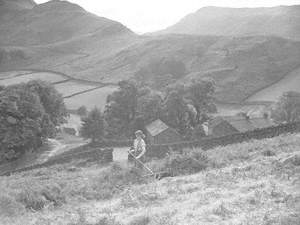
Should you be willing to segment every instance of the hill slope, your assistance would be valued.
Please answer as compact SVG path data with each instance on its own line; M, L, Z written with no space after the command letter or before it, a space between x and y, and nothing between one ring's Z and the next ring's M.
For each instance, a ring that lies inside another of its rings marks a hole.
M0 67L2 71L29 69L51 70L61 72L71 76L94 81L111 82L115 83L123 79L136 78L135 74L139 69L149 65L153 60L174 59L183 63L186 68L186 73L176 77L168 83L185 82L193 78L200 78L209 77L214 79L218 85L217 96L218 100L225 102L240 102L266 86L271 85L299 66L300 52L300 42L269 36L259 36L239 37L186 35L138 36L120 23L96 16L87 12L79 6L65 1L52 1L47 3L32 7L24 7L20 10L14 10L10 15L11 20L2 19L0 25ZM283 11L293 11L295 7L281 7ZM17 0L28 6L28 0ZM272 8L268 11L276 11L280 8ZM149 77L153 82L157 82L154 77ZM208 12L216 8L207 8ZM241 10L241 15L246 10Z
M202 8L196 12L188 15L174 25L162 31L158 32L158 34L176 33L186 34L209 35L240 36L252 36L256 35L275 36L300 40L300 5L293 6L283 6L268 8L232 8L210 7L206 7Z
M62 70L64 65L88 56L100 58L114 53L134 43L138 36L121 24L117 22L105 18L99 17L87 12L79 6L66 1L51 1L46 3L35 6L31 9L16 10L9 12L5 18L0 19L0 60L1 70L12 70L18 68L56 69L57 66ZM76 63L76 69L66 71L69 73L80 70L81 63ZM25 4L26 0L17 0Z
M18 11L22 10L31 9L35 6L36 6L36 3L32 0L0 0L0 8L1 14L2 14L9 11Z
M0 225L43 224L69 224L88 225L105 224L134 225L138 224L153 225L180 225L184 224L195 225L203 224L207 225L228 224L250 224L295 225L300 223L299 209L300 203L299 175L300 157L299 146L300 142L299 135L293 134L269 139L217 148L206 152L210 167L197 174L170 178L138 185L128 184L120 174L126 173L116 165L110 167L115 174L107 174L107 169L97 165L91 165L76 161L70 164L39 169L1 178L0 183L1 192L0 197ZM41 211L24 210L24 206L34 207ZM136 173L127 173L127 178L133 179Z
M85 10L78 5L63 1L50 1L36 6L30 10L17 14L14 18L0 25L1 38L0 39L0 45L26 46L33 45L42 45L54 43L61 41L78 38L79 36L86 35L93 33L103 37L111 35L115 35L125 33L132 33L128 28L117 22L104 18L98 17L85 11Z
M93 35L85 39L80 39L54 44L49 47L22 47L29 52L24 55L15 53L16 49L11 50L13 55L20 58L17 63L7 60L2 67L22 69L28 68L49 69L65 73L75 77L93 81L99 81L109 83L116 83L120 80L134 78L137 71L155 61L174 59L185 64L186 73L171 79L167 84L187 82L194 78L211 78L215 80L217 85L217 97L220 102L240 102L263 88L272 84L281 79L287 74L299 67L300 51L300 43L274 37L242 37L238 38L203 36L174 35L155 37L141 37L133 38L126 35L113 38L99 39ZM148 77L150 83L157 82L156 77ZM159 76L163 80L169 74L164 74Z
M279 38L273 37L245 37L237 38L204 36L170 35L151 38L124 50L109 58L98 61L95 65L91 65L88 70L78 74L80 76L85 78L113 82L123 79L132 78L136 71L140 68L146 66L153 60L170 59L175 59L185 64L186 69L186 73L174 79L178 82L185 82L193 78L212 78L216 81L218 88L217 96L220 101L231 102L238 102L260 89L282 78L286 74L299 66L300 52L300 42L294 42ZM154 80L155 78L147 77Z

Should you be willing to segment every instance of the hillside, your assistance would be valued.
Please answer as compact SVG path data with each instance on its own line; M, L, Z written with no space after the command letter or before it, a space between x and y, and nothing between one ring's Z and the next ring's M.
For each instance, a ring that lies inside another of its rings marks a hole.
M60 1L56 0L35 6L31 9L9 12L5 18L0 20L0 60L1 70L12 70L16 68L55 69L59 67L61 71L64 65L88 56L100 58L114 53L134 43L137 35L118 22L94 15L86 11L78 5L65 1ZM80 71L81 64L76 63L76 67L68 71L71 75L73 71ZM28 0L18 0L25 3Z
M161 81L171 84L175 82L181 83L187 82L193 78L213 78L217 85L217 99L222 102L239 102L243 101L265 87L269 86L299 67L300 51L300 42L273 36L257 36L256 33L250 32L256 36L238 37L218 36L220 33L212 33L214 36L200 35L186 35L178 34L155 36L145 36L137 35L121 24L115 21L93 15L77 5L66 1L53 1L30 7L28 5L29 0L18 0L17 2L27 6L8 14L12 17L8 20L2 20L0 24L0 71L32 70L36 69L57 71L73 77L94 81L116 83L123 79L136 79L135 73L141 69L150 65L152 61L175 60L183 63L186 69L185 73L174 78L174 74L163 74L161 78L149 77L150 83L160 84ZM293 22L297 17L294 12L300 7L295 6L291 7L278 7L260 10L276 13L279 9L293 17ZM201 10L216 16L212 11L236 11L236 9L219 9L212 6ZM291 32L299 32L299 28L295 26L290 28ZM252 10L244 9L240 13L248 12L254 14ZM227 13L216 13L222 15ZM235 23L241 21L236 19ZM281 26L281 30L286 30Z
M98 39L94 37L55 44L48 47L21 48L28 50L29 54L24 54L17 48L5 51L12 52L13 57L18 58L17 62L9 60L2 64L2 68L39 69L48 69L68 74L74 77L94 81L99 81L109 83L116 83L123 79L136 78L135 74L140 68L147 67L153 61L159 61L165 59L170 60L174 59L185 64L186 73L172 78L168 83L184 83L194 78L211 78L215 80L217 85L217 100L224 102L241 102L261 89L274 83L281 79L286 75L299 67L300 51L300 43L275 37L241 37L237 38L208 36L170 35L155 37L144 37L130 38L126 35L113 38ZM152 82L157 83L156 77L148 77ZM159 79L164 80L164 74ZM78 45L78 49L73 47ZM95 43L96 47L92 48Z
M300 138L298 134L284 136L217 148L206 152L209 163L209 167L197 174L170 178L138 184L131 184L126 178L135 182L141 182L126 170L116 164L106 167L91 163L75 162L68 164L25 172L0 179L0 225L12 224L19 225L23 224L30 225L39 224L94 225L98 224L111 225L167 225L178 225L187 224L191 225L248 224L296 225L300 223L299 210L300 205L299 178L300 155L299 150ZM32 207L38 211L23 208Z
M80 77L108 82L115 82L121 79L126 79L133 76L138 69L148 65L152 60L171 59L175 59L184 63L186 68L186 73L176 78L177 82L185 82L193 78L213 78L218 86L217 95L218 100L228 102L239 102L243 100L253 93L285 76L288 72L292 71L299 66L300 52L300 42L294 42L279 38L273 37L244 37L236 38L209 36L169 35L168 36L152 37L140 44L137 44L109 58L102 60L79 75Z
M132 33L129 29L117 22L104 18L99 17L87 12L78 5L63 1L51 1L43 4L37 5L30 10L22 11L9 21L0 24L0 28L1 36L0 41L0 45L9 46L23 46L42 45L60 42L78 38L83 35L87 36L91 34L97 35L102 38L108 36L126 33ZM27 2L24 0L19 0L20 4Z
M176 33L185 34L208 35L233 36L254 36L258 35L271 36L277 36L290 39L300 40L300 5L296 5L292 6L282 6L267 8L233 8L211 7L205 7L200 9L194 13L188 15L174 25L156 33L157 34L163 34Z
M32 0L0 0L0 10L1 14L0 15L0 19L5 19L5 17L4 17L7 13L11 13L14 11L19 11L23 10L32 9L37 4Z

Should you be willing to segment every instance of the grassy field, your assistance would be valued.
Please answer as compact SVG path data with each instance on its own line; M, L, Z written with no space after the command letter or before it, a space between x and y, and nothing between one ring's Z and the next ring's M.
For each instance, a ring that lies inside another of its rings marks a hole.
M18 70L20 71L12 71L4 72L0 72L0 78L1 80L10 78L20 75L27 74L30 72L26 71L22 71Z
M114 91L118 87L112 86L107 86L102 88L84 93L65 99L65 102L68 109L77 109L81 106L84 105L89 109L96 107L103 109L105 105L106 101L106 97ZM0 85L11 85L36 79L40 79L52 83L54 83L67 80L66 78L60 75L55 73L45 72L35 72L28 74L28 71L12 71L10 72L4 72L0 73ZM97 84L93 85L73 80L62 82L63 83L54 84L55 88L65 97L84 91L98 87Z
M196 174L163 179L159 181L140 179L132 169L123 168L115 164L105 167L95 164L82 164L76 163L35 170L1 178L0 183L1 192L0 197L0 224L29 225L49 225L53 224L80 225L195 225L203 224L218 225L224 224L271 225L295 225L300 223L300 153L299 149L300 141L300 135L287 135L274 138L217 148L205 153L208 164L202 171Z
M75 81L66 81L68 82L60 83L55 85L56 90L60 92L64 97L69 96L76 93L84 91L95 88L98 85L93 85L83 84L79 82Z
M299 92L300 90L300 68L298 68L290 73L281 80L273 85L270 86L258 92L246 100L249 101L277 101L281 95L285 92L290 91L295 91Z
M66 98L65 101L67 108L72 109L77 109L81 106L83 105L90 109L97 107L101 109L103 109L105 105L107 96L117 89L117 87L115 86L108 86L101 88L91 91L69 98Z
M23 74L26 72L20 71L14 71L10 73L6 72L4 76L8 77L9 78L0 80L0 85L11 85L29 81L32 80L40 79L41 80L52 83L58 82L66 80L66 78L58 74L46 72L34 72L30 74ZM0 76L1 78L1 74Z

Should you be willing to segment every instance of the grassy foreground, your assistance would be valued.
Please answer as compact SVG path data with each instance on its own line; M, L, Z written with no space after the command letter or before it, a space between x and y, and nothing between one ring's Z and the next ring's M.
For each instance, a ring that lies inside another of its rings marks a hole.
M257 141L216 148L205 153L205 165L199 173L171 178L166 178L160 181L146 180L139 177L134 169L123 168L115 164L104 168L99 165L85 165L77 164L58 166L25 172L8 177L0 177L0 224L27 225L148 225L197 225L201 224L266 225L295 225L300 223L300 135L295 134ZM161 166L162 162L153 162L152 166Z

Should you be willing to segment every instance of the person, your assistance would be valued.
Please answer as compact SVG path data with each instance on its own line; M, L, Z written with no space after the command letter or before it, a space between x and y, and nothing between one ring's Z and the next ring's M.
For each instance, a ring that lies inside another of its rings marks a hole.
M144 162L145 158L146 149L146 145L144 140L145 136L141 130L137 130L135 133L136 139L135 139L133 144L133 148L131 148L130 153L134 155L136 159L141 160L139 161ZM136 166L142 166L135 160L134 159L135 165Z

